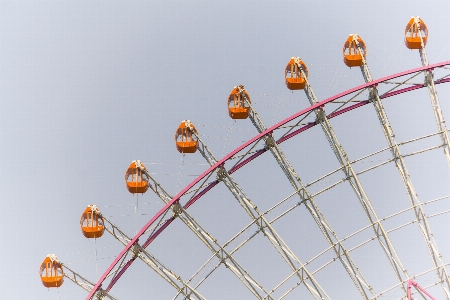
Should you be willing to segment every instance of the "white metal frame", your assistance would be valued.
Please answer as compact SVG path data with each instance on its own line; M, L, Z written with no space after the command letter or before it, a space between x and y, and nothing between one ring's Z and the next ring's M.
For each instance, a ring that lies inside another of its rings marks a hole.
M340 240L323 214L320 210L313 197L309 192L281 149L271 135L264 137L265 147L269 149L286 176L308 211L311 215L327 241L332 247L340 261L358 290L364 299L369 299L368 294L375 295L375 293L362 274L359 268L353 260L344 245ZM259 133L267 130L267 128L259 115L256 111L247 97L243 86L238 86L240 96L242 97L250 109L250 119L253 124Z
M450 280L446 269L432 232L427 220L427 218L423 210L422 205L417 194L396 140L395 134L388 119L387 114L383 106L376 87L370 88L369 100L373 105L377 114L380 124L393 157L396 166L401 177L410 201L412 207L414 207L414 213L424 239L443 290L448 299L450 296ZM363 55L362 58L362 65L360 68L363 76L366 82L372 82L373 80L368 65ZM438 128L441 139L447 136L447 129L442 133L442 128ZM356 34L352 37L361 52L361 50ZM444 141L443 147L449 160L448 152L445 150L449 147ZM432 94L430 91L430 85L428 84L428 89L433 102ZM438 105L437 94L433 94L436 100ZM432 78L431 72L426 76ZM423 51L423 40L421 37L422 47ZM438 112L441 115L439 106ZM421 56L426 58L426 54ZM435 93L433 82L432 86ZM408 276L405 270L405 275ZM435 111L436 114L436 106Z
M64 276L88 292L91 291L95 284L84 277L70 268L66 265L62 263L61 264L64 269ZM111 300L118 300L118 298L116 298L109 293L108 293L103 290L98 290L95 296L97 300L102 300L106 298L107 298Z
M391 265L392 268L399 282L403 282L403 277L409 278L408 274L401 261L388 235L376 213L358 177L351 164L348 156L343 147L339 142L329 121L324 108L319 108L315 110L317 121L320 124L329 144L335 155L347 180L354 191L359 201L368 220L372 226L374 233ZM311 105L317 104L320 101L318 101L303 69L299 62L298 65L306 83L305 93ZM405 285L401 285L406 295L407 291Z
M262 297L260 293L268 294L262 285L257 282L249 273L246 269L241 266L232 255L219 244L217 240L200 225L197 220L190 215L179 203L172 206L172 214L180 219L210 250L213 254L213 257L219 258L219 262L216 266L213 271L222 263L249 289L256 298L261 299ZM148 176L149 180L148 186L160 199L166 203L170 201L173 197L149 174L147 170L143 168L141 164L137 166ZM206 279L207 275L199 284L195 285L195 289ZM194 276L192 276L187 282L187 284L191 282ZM179 291L175 297L176 298L180 293Z
M300 284L304 284L308 290L315 299L331 299L324 290L314 278L304 265L291 250L256 206L244 192L241 187L237 184L225 168L221 167L217 173L217 179L223 182L233 195L242 207L268 239L292 270L300 279ZM186 126L197 137L198 149L207 162L212 166L217 163L217 160L212 153L198 135L192 128L192 124L188 121L184 121ZM267 297L270 297L269 293Z

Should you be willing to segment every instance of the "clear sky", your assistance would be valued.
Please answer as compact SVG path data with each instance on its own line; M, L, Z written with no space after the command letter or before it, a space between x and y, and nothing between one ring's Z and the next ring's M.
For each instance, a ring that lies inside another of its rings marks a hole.
M0 8L0 298L5 299L84 299L86 292L68 280L58 289L47 290L40 282L37 270L47 254L54 253L65 264L95 283L122 249L122 245L108 234L96 241L83 238L79 225L80 215L88 204L96 204L107 217L132 236L164 205L151 191L137 198L126 190L123 176L130 162L139 158L168 192L174 195L208 167L199 153L183 156L176 151L172 135L182 119L190 119L211 150L219 159L257 133L250 121L231 121L226 110L226 100L234 85L245 84L258 113L269 126L310 105L303 91L289 92L284 83L283 71L291 56L300 56L308 66L310 83L320 101L364 82L360 69L346 67L342 61L342 45L350 33L358 33L366 42L368 50L367 60L373 77L377 78L421 66L419 52L406 49L403 40L403 31L411 16L418 15L427 23L430 32L427 51L430 63L450 60L450 1L98 1L2 1ZM178 219L147 249L186 281L212 255ZM188 210L222 245L251 221L222 183ZM401 142L437 132L427 90L422 89L384 101L397 141ZM265 154L232 176L263 212L291 193L292 188L271 155ZM330 121L351 161L387 147L373 107L367 106ZM282 149L304 182L308 183L336 169L338 164L319 126L282 145ZM441 148L405 159L421 202L450 195L450 172ZM269 291L292 272L261 233L235 254L235 258ZM273 225L302 262L306 262L327 248L328 244L305 209L301 206ZM345 237L369 224L348 184L342 184L317 197L318 204L340 238ZM408 199L395 166L389 164L361 176L362 183L381 218L410 207ZM135 262L110 293L121 299L173 299L174 289L141 262ZM415 276L433 267L416 223L390 235L409 273ZM354 251L352 255L368 281L380 292L394 285L396 280L378 244L371 242ZM208 299L251 299L252 294L222 265L198 289ZM359 295L338 261L317 272L317 279L333 299L356 299ZM445 262L450 263L449 216L444 214L429 220ZM445 119L450 121L450 85L437 86ZM450 210L450 202L447 198L424 207L429 215ZM414 220L410 211L386 221L386 228L391 229ZM440 144L436 137L401 148L408 153ZM366 230L344 244L351 248L372 237L373 232ZM307 267L315 271L334 256L329 252ZM427 286L436 282L436 274L432 272L417 279L420 285ZM390 155L374 158L355 168L360 170L386 160ZM300 286L287 299L311 298L304 288ZM293 279L274 295L279 297L297 282ZM438 299L443 299L441 288L432 287L428 290ZM399 299L398 290L384 299ZM343 177L337 174L324 187ZM422 75L415 82L423 82Z

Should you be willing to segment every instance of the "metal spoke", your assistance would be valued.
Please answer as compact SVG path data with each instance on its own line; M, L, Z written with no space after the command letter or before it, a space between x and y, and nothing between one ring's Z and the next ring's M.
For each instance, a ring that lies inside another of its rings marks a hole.
M450 296L450 280L441 255L439 252L437 245L417 194L395 137L395 134L389 122L386 111L383 106L376 87L372 87L370 91L369 101L373 104L392 155L393 159L401 177L411 204L414 208L415 215L433 263L436 268L436 272L438 276L445 294L448 299ZM360 68L366 83L373 82L368 65L364 57L362 57L362 64ZM439 127L439 134L442 140L443 135L442 130L445 130L444 135L446 136L447 132L446 128ZM422 63L428 64L424 50L422 55L421 51ZM443 141L444 150L447 155L447 159L449 159L448 152L444 149L448 149L448 144ZM434 88L431 71L427 76L431 79L427 82L430 86L430 80ZM355 38L357 47L360 48L358 41ZM437 101L437 93L435 98Z
M218 184L218 180L209 183L205 183L205 188L194 191L192 188L200 183L207 176L213 173L220 175L221 171L227 161L236 156L239 152L243 153L257 141L261 141L264 136L270 134L288 123L297 119L313 111L316 114L321 111L323 106L327 104L365 88L396 78L434 68L445 66L449 62L444 62L426 67L422 67L389 76L375 81L369 84L365 84L351 89L331 97L318 104L303 110L280 122L267 131L260 134L254 137L231 152L193 181L188 185L157 213L149 221L115 258L108 268L100 278L87 297L92 298L97 291L101 289L104 282L108 277L113 277L113 282L111 282L109 288L120 278L130 266L135 259L125 260L129 253L140 238L151 231L155 231L141 247L146 248L163 230L169 226L174 219L173 217L163 221L162 215L166 214L170 209L172 205L180 201L180 198L191 191L197 195L191 198L189 203L192 204L214 186ZM320 124L319 119L316 121L293 131L276 142L281 143L314 126ZM247 153L243 156L248 156L233 167L233 171L237 170L266 151L264 149L251 153ZM367 104L369 101L364 101L340 110L328 118L331 118ZM420 88L424 86L413 86L410 88L406 88L386 94L381 98L392 96ZM266 217L257 213L258 217L253 219L261 223L261 217ZM440 82L435 82L435 84L450 82L450 80L444 79ZM268 232L267 228L261 226L261 230L264 229ZM245 205L245 195L242 200ZM379 224L379 220L373 223ZM309 280L314 278L306 277ZM228 175L232 173L230 169Z
M330 123L323 107L319 107L315 111L318 123L319 122L332 150L337 158L346 179L349 183L357 196L367 218L372 226L374 232L391 265L398 280L401 282L403 281L403 276L409 277L406 270L403 266L385 230L359 180L358 177L351 164L347 154L342 146L339 142ZM306 84L304 91L311 105L316 105L318 101L302 67L299 67ZM402 286L406 296L406 287Z
M179 276L172 271L162 263L156 257L151 254L138 243L137 242L131 250L133 258L137 258L141 259L144 263L152 269L160 276L165 280L180 293L182 293L187 299L191 299L190 296L191 294L195 295L198 299L207 299L199 293L187 283ZM103 216L104 222L109 224L111 228L105 225L105 229L115 238L124 245L127 245L132 239L122 230L108 219Z
M90 292L95 285L95 284L84 277L78 273L74 271L66 265L62 263L60 264L64 266L64 276L85 290L89 292ZM96 294L95 296L97 300L101 300L105 299L105 297L112 300L117 300L119 299L112 296L112 295L100 289Z
M330 299L330 298L301 262L290 249L278 234L272 226L260 212L257 207L244 192L234 180L225 168L223 166L217 169L217 176L218 180L223 182L237 200L242 207L269 240L281 256L296 274L311 294L316 299ZM217 160L205 144L194 130L190 131L197 137L198 149L206 160L212 166L217 163ZM187 128L191 128L192 124L185 120ZM295 261L298 266L297 267L294 263Z
M256 222L252 221L226 243L223 246L223 248L230 246L233 241L234 241L244 233ZM261 231L258 230L228 253L233 254L237 251ZM343 242L360 233L372 227L375 224L370 224L364 227L340 240L339 242ZM273 211L275 208L288 199L295 196L296 192L294 192L288 196L262 214L266 215ZM408 211L414 208L410 207L381 219L382 223L383 222ZM311 263L333 248L330 246L305 263L305 266ZM279 216L269 221L271 225L281 217L300 205L301 205L301 202L297 203ZM311 273L314 274L313 275L323 269L336 260L337 259L332 259ZM376 239L376 237L373 237L347 251L350 252ZM271 290L272 293L280 287L285 282L292 277L295 273L293 273ZM449 195L422 203L423 205L427 205L431 203L449 198ZM373 155L389 149L388 147L374 153L353 161L352 164ZM407 144L428 137L434 136L437 134L432 134L423 137L400 143L401 144ZM387 231L389 233L416 222L412 221ZM450 211L447 211L428 216L429 218L446 213L450 213ZM193 277L204 269L207 263L205 263L196 273ZM331 173L339 172L339 168ZM210 259L210 260L214 258L214 254ZM316 182L319 180L315 180L312 182ZM320 177L323 178L328 175ZM201 280L207 279L205 278Z
M264 215L267 215L284 202L293 197L297 193L293 191L293 193L286 197L278 203L264 212ZM270 221L270 224L272 224L280 218L302 204L302 202L298 202L293 206L288 209ZM338 242L343 242L348 239L357 234L370 228L376 224L372 223L348 236ZM332 246L329 247L310 260L305 263L305 266L309 264L319 257L326 253L328 251L332 249ZM381 219L382 222L400 214L413 209L413 207L410 207L399 212L389 216ZM376 239L376 236L347 251L350 252L362 246L375 239ZM352 162L352 164L365 158L369 157L373 155L389 149L390 148L386 148L366 156L362 158L356 160ZM424 138L437 135L436 134L432 134L423 137L400 143L401 144L406 144L415 141L420 140ZM224 246L228 245L231 241L235 239L247 229L247 228L254 223L252 222L228 242ZM450 197L450 196L443 197L428 201L423 203L423 206L433 202L445 199ZM386 232L388 233L404 227L411 224L415 223L415 221L412 221ZM335 259L333 259L312 273L314 274L324 268L329 264L335 261ZM236 251L252 238L252 237L246 240L240 245L229 253L233 253ZM450 212L450 211L446 212L442 212L434 215L427 216L430 218L441 214ZM338 169L332 172L333 174L341 169ZM363 171L356 174L358 175L366 171ZM293 273L286 280L292 277ZM316 182L319 180L315 180L312 182ZM392 163L392 160L387 161ZM278 288L276 286L273 290ZM320 178L324 178L326 175ZM342 179L340 182L344 182Z
M450 146L449 139L445 122L441 109L440 104L435 86L433 79L433 74L432 70L426 70L425 73L425 85L427 86L437 126L440 133L440 137L442 142L444 146L444 150L449 168L450 168ZM419 17L415 17L414 23L418 26L418 35L420 39L421 43L421 47L419 50L422 66L428 66L429 64L425 48L425 45L420 27ZM446 295L449 296L449 294Z
M259 292L267 293L263 287L221 246L216 239L201 226L196 219L191 216L179 203L172 205L172 213L174 217L178 217L211 251L215 257L219 259L220 263L224 263L240 280L253 294L257 298L261 298ZM148 172L141 164L137 164L143 173L148 176L149 180L148 185L150 188L163 202L168 203L173 198ZM192 281L192 276L188 281L188 283ZM208 176L205 181L210 177Z
M368 299L367 293L375 294L372 288L367 282L356 264L348 253L343 243L339 242L339 238L320 210L314 199L303 184L300 178L284 154L279 146L271 135L264 136L266 148L269 149L291 184L299 197L304 204L328 242L332 247L356 287L364 299ZM247 96L246 92L243 86L238 86L239 92L238 97L242 97L242 99L250 109L250 119L259 133L266 131L267 128L257 112L253 107Z
M349 253L369 243L376 239L376 236L374 236L348 250ZM313 275L322 270L329 265L334 262L339 258L337 257L331 259L326 263L314 271L313 270ZM371 225L366 226L357 231L342 239L341 242L347 240L352 237L371 227ZM417 221L413 220L402 225L396 227L387 231L387 234L403 228L416 222ZM408 279L406 279L387 290L374 296L374 297L370 299L376 299L383 294L392 289L406 283ZM332 248L331 246L324 250L310 260L305 263L306 266L324 254ZM411 207L391 215L382 219L383 222L389 219L414 208ZM273 292L276 290L284 283L294 275L290 273L290 275L278 284L272 291ZM423 203L424 205L441 200L448 198L450 198L450 195L431 200ZM449 211L438 213L434 215L430 215L429 218L430 218L446 213L450 213L450 209ZM297 287L298 283L282 296L285 296ZM436 270L434 268L426 272L426 273ZM424 274L424 273L417 275L416 274L415 278ZM270 222L273 223L274 219ZM437 282L436 285L441 283Z

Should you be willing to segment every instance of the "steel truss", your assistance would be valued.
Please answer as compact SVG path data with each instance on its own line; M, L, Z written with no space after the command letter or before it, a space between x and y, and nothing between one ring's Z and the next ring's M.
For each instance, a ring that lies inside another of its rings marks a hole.
M437 245L417 194L396 140L394 132L390 124L385 110L379 96L377 87L371 87L369 94L369 101L373 104L395 163L403 182L411 204L414 208L414 212L428 250L445 294L448 299L450 296L450 280L441 255L439 252ZM364 57L362 55L362 64L360 69L367 84L373 81L368 65ZM443 128L439 128L439 134L441 138L447 137L447 130L442 132ZM443 140L443 146L447 156L447 161L449 158L448 153L446 149L448 149L448 144ZM361 52L361 50L356 34L353 38L357 46ZM434 85L431 71L425 76L431 78L433 89ZM427 65L426 54L423 56L421 51L421 57L426 57L421 61ZM427 85L433 102L433 97L430 91L430 84ZM406 270L404 275L408 276ZM424 50L422 40L422 50ZM440 115L440 109L438 105L439 111ZM436 95L436 99L437 102L437 93Z
M223 263L253 294L257 299L262 299L260 292L267 293L263 286L256 281L232 256L228 251L223 248L213 236L209 233L178 203L173 205L172 206L172 212L173 216L178 217L210 250L214 254L212 255L220 260L217 266ZM159 198L167 204L173 197L149 174L147 170L143 168L141 164L137 164L144 174L148 175L149 181L148 185ZM186 282L189 283L193 280L193 276ZM203 281L195 286L196 289ZM180 294L180 290L175 297L175 298Z
M435 271L435 268L433 268L415 276L414 276L415 278L418 277L425 275L431 272ZM379 294L377 295L380 296L396 287L397 286L394 286L386 290ZM436 285L440 283L438 282L434 282L436 283L431 284L424 288L422 289L426 290L428 288ZM406 284L412 279L408 279L408 280L403 283L407 283ZM405 298L403 297L399 299L397 300L404 300ZM417 289L416 292L411 292L411 294L413 294L417 292ZM447 263L446 266L450 264L450 263ZM433 297L432 299L434 299Z
M356 287L364 299L368 299L368 294L375 294L372 288L367 282L357 266L331 226L328 222L316 203L314 199L302 182L302 181L282 151L280 147L275 141L272 135L266 135L264 139L266 149L269 149L296 192L316 223L328 242L332 247ZM253 124L259 133L266 131L268 129L252 105L245 93L244 86L239 86L239 94L250 108L250 119Z
M338 243L342 243L348 240L354 236L372 227L375 224L370 224L365 227L336 242L332 245L305 263L305 267L335 247ZM223 245L224 248L229 246L237 241L254 223L254 221L252 221L233 237ZM271 219L268 223L272 224L301 205L301 202L297 202L296 204ZM294 192L272 207L267 210L263 213L266 217L282 204L297 194L298 193ZM260 231L258 231L237 245L233 250L229 251L230 254L233 254L241 248L254 237ZM347 250L350 253L376 239L376 235ZM322 270L329 265L339 259L339 256L336 256L312 272L313 275ZM368 168L356 174L358 175L382 166L393 161L391 158L389 160ZM283 280L269 292L272 294L291 278L296 274L292 272L288 277ZM381 219L381 223L394 217L413 209L413 207L408 208ZM390 149L386 148L351 162L352 165L362 160L372 157L372 156L383 152ZM442 145L437 146L407 154L407 156L416 155L432 150L442 147ZM407 279L404 281L399 283L393 287L376 295L369 299L375 299L392 289L403 284L407 284ZM415 220L409 222L387 231L388 234L397 230L399 230L416 222ZM322 177L306 185L306 187L325 179L330 175L341 170L337 169ZM406 144L427 138L437 135L437 133L400 143L401 144ZM424 202L423 205L427 205L439 201L450 198L450 194L448 196ZM299 283L298 283L285 292L279 299L282 299L295 289ZM200 273L214 256L204 264L196 273L193 277ZM446 211L438 214L428 216L428 218L434 217L446 213L450 213L450 211ZM342 180L326 189L326 191L340 183L344 182L346 180ZM218 267L217 264L214 269Z
M428 69L425 73L425 79L424 83L427 87L431 102L432 107L437 125L440 133L440 137L444 147L444 150L449 168L450 168L450 145L449 140L448 133L443 115L441 109L437 93L433 79L433 71ZM414 21L417 26L419 35L421 42L421 47L419 50L422 66L428 66L429 64L427 56L420 26L419 18L417 16Z
M134 247L130 250L133 260L137 258L141 260L172 286L176 289L178 294L184 295L185 299L198 299L205 300L206 298L201 295L196 289L192 287L179 276L172 271L154 256L145 249L139 243L135 243ZM105 228L110 234L125 246L132 240L126 233L104 216L102 215L105 222ZM111 283L106 290L109 291L112 287ZM107 227L106 224L107 222L111 228ZM115 283L114 278L112 283ZM197 298L192 298L193 295Z
M303 283L308 290L315 299L330 299L330 298L308 270L306 268L282 239L260 211L257 207L244 192L240 186L236 183L229 173L224 167L217 168L217 179L223 182L233 195L242 207L252 219L254 222L269 240L292 270L299 278L301 283ZM194 130L192 130L192 124L188 121L186 121L186 127L190 130L192 134L195 134L198 140L198 149L207 162L213 167L218 161L212 153ZM269 299L272 297L268 294ZM293 263L297 263L297 266Z
M262 141L263 137L283 128L290 128L275 142L279 144L319 124L318 120L311 122L304 120L318 109L322 108L326 105L336 103L343 103L326 117L330 119L370 103L368 100L356 100L357 96L367 89L381 83L393 84L397 85L380 96L381 99L422 88L424 84L413 84L408 87L397 89L424 71L444 67L450 65L450 60L425 67L421 67L388 76L353 88L333 96L321 102L296 113L247 141L231 152L195 179L184 188L154 216L148 222L116 257L108 268L100 278L86 299L92 299L97 291L101 289L104 282L108 277L114 276L115 283L134 261L133 259L123 264L128 253L140 239L150 232L142 246L144 249L148 246L170 225L174 218L164 219L167 213L175 203L179 203L182 198L188 197L182 208L187 209L219 183L218 179L208 182L213 174L217 174L217 170L225 167L225 162L237 160L228 170L228 174L232 174L268 150L264 148L260 149L256 148L257 144ZM450 82L449 74L433 82L436 84ZM412 77L400 83L395 83L391 80L413 74ZM379 225L378 219L368 225L373 228ZM341 98L357 93L348 100ZM295 122L295 126L288 126L290 122ZM403 281L397 285L404 285ZM224 249L228 243L223 245ZM230 251L231 256L234 251Z
M64 276L85 290L89 292L92 290L95 285L95 284L84 277L78 273L74 271L66 265L62 263L61 264L64 268ZM111 300L118 300L118 299L112 296L112 295L101 289L96 292L95 296L94 296L96 300L102 300L106 298L110 299Z
M366 216L371 224L376 236L390 263L399 282L403 282L403 276L410 278L398 255L372 205L358 177L351 164L347 154L341 144L340 144L330 123L323 107L318 107L315 111L317 121L321 126L324 133L345 175L345 177L354 191L363 209ZM300 71L304 77L306 84L304 91L311 105L315 105L319 102L316 97L301 65L299 64ZM402 285L405 295L407 292L406 287Z

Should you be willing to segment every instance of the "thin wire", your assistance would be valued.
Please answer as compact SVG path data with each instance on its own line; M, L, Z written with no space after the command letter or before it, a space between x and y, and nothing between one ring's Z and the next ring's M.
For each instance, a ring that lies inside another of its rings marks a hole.
M400 41L397 46L397 49L391 55L387 62L386 61L386 59L385 59L372 54L374 53L372 51L371 57L375 57L374 58L386 63L386 64L382 71L384 71L384 70L394 56L395 52L399 49L402 43L402 41ZM393 49L386 49L375 44L370 42L371 41L366 41L366 44L375 46L384 51L391 53L391 50ZM404 61L405 59L405 58L402 53L403 52L399 52L396 56L395 59L397 59L402 58ZM416 61L409 58L405 61L415 64L417 63Z
M96 250L94 249L90 249L86 250L80 251L68 253L61 255L57 255L62 257L66 256L69 256L76 255L92 251ZM97 248L100 249L107 249L117 247L120 245L115 245L113 246L108 246ZM67 263L66 261L65 263Z
M441 53L437 58L435 61L435 63L439 61L438 60L447 49L448 47L449 49L450 44L450 42L447 46Z
M98 238L94 238L95 246L95 251L96 267L96 279L98 279L98 255L97 250L96 239Z
M227 132L225 139L225 140L222 153L222 157L224 157L227 145L228 142L231 141L232 133L234 126L234 125L236 122L234 119L230 118L230 121Z
M178 194L179 190L179 189L181 185L182 173L184 169L184 158L185 154L183 153L182 153L180 165L179 175L178 180L177 186L176 188Z
M65 294L67 295L62 297L62 298L66 298L71 297L77 295L79 295L79 293L74 293L70 294Z
M288 90L285 90L282 94L282 96L277 98L279 98L278 104L275 111L274 115L272 119L272 123L270 124L274 124L276 120L276 118L279 112L281 115L281 111L282 111L286 101L282 101L285 100L286 100L288 95Z
M343 64L339 64L338 70L336 72L332 72L334 73L332 80L328 86L327 90L326 91L326 95L329 95L329 93L328 93L334 82L334 87L332 88L331 93L335 90L339 82L339 79L342 78L343 72L342 73L342 68Z
M327 68L324 67L320 65L312 63L308 63L308 66L314 66L319 68L323 70L329 72L327 73L332 73L337 74L337 71ZM350 76L342 72L341 72L340 76L349 78L350 79L355 81L359 81L359 79L353 76ZM329 78L325 79L317 76L314 76L314 74L311 74L307 76L309 76L317 78L322 80L325 81L329 82L330 81Z
M137 233L137 224L138 222L137 220L138 216L137 218L138 202L138 193L136 193L136 197L135 212L135 236Z
M211 125L207 124L196 124L197 127L201 126L204 127L216 128L223 129L228 129L228 127L224 126ZM234 128L234 130L239 131L256 132L257 132L257 130L244 128ZM209 167L209 164L185 164L188 165L208 165ZM254 102L253 99L252 101ZM164 163L159 163L162 164Z
M143 164L148 165L178 165L177 163L173 163L153 162L142 162ZM203 163L191 163L187 164L184 165L188 166L209 166L209 164ZM226 127L220 127L216 126L216 127L221 128L225 128L226 130ZM151 174L158 174L156 173L148 173ZM258 132L256 131L251 131L254 132ZM204 125L202 126L206 126L208 125ZM215 127L214 126L210 126L213 127ZM241 129L236 129L239 130Z
M384 66L380 73L383 74L383 71L387 68L385 67L390 66L390 63L392 59L393 59L395 54L398 50L402 42L399 42L395 50L390 57ZM399 56L401 55L400 53Z

